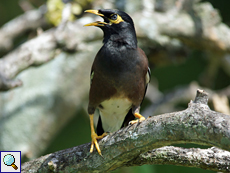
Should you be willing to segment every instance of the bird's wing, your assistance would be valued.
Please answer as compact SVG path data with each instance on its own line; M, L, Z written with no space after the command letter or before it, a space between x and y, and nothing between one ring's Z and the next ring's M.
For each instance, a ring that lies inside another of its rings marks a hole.
M126 127L129 123L131 121L135 119L135 117L132 112L132 107L127 114L124 121L122 125L122 127ZM149 67L148 66L148 71L147 71L145 79L146 81L145 93L144 93L142 101L140 105L141 105L143 101L146 94L147 88L149 83L151 79L151 71Z

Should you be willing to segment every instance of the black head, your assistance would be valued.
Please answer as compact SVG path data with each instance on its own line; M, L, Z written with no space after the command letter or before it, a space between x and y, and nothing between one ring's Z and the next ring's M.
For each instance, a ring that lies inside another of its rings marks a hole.
M128 46L135 47L137 46L137 42L135 30L133 21L131 17L126 13L122 11L113 9L102 9L98 10L88 10L84 11L87 12L95 14L102 17L104 19L103 23L102 21L98 21L84 25L87 26L96 26L102 29L104 33L104 38L103 42L105 43L109 41L117 42L121 42L123 44L127 44Z

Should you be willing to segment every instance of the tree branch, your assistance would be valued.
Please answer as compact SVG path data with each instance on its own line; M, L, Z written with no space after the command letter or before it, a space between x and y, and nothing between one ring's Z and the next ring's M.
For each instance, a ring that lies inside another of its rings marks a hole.
M61 171L68 172L89 172L98 171L100 172L113 170L122 167L135 158L151 149L178 143L192 143L206 145L213 145L221 148L230 151L230 116L210 110L207 104L207 93L201 90L197 90L197 95L194 102L190 101L188 109L182 111L155 116L149 118L141 123L126 127L103 138L99 143L103 156L102 158L95 150L91 155L89 152L90 143L60 151L44 156L33 161L28 162L23 165L23 171L39 172L47 172L51 170L55 172ZM218 167L218 163L216 163L216 170ZM230 156L228 153L228 159Z
M47 25L47 22L45 22L44 14L45 12L45 6L43 6L38 9L28 11L12 20L3 25L0 30L0 41L1 39L0 46L0 51L7 51L11 49L13 45L14 39L29 30L34 30L45 25Z
M83 28L84 23L80 21L73 23L68 22L65 26L61 25L60 24L60 28L51 29L41 34L37 37L23 44L18 48L0 59L0 76L1 74L0 82L0 90L5 90L13 88L11 85L7 85L5 81L9 81L22 71L32 66L37 66L46 63L51 60L60 53L61 53L60 48L64 49L66 51L70 51L74 52L84 50L84 51L88 49L84 42L88 38L92 38L92 35L95 35L95 32L100 32L97 30L91 31L92 28ZM73 37L81 35L81 37ZM91 35L87 33L91 32ZM6 86L10 86L7 89Z
M213 103L215 111L230 115L228 111L226 111L226 109L228 110L229 108L228 104L227 99L230 98L230 86L227 86L227 87L220 90L215 91L205 87L198 85L198 83L194 81L187 85L185 85L177 86L169 91L163 94L151 84L149 86L146 94L146 98L150 100L152 104L143 110L142 111L142 115L146 117L150 116L154 111L154 114L160 114L163 112L173 112L178 110L178 107L173 106L176 104L186 104L190 98L192 98L197 89L197 88L201 88L208 92L209 94L209 102ZM219 99L214 98L217 96L220 97L224 97L225 102L223 102ZM218 102L218 105L222 105L217 110L214 102Z
M164 164L173 165L191 167L193 167L210 170L220 172L218 171L225 172L229 172L230 170L230 152L219 149L220 148L212 147L207 149L191 148L183 148L171 146L168 146L164 147L152 150L140 155L136 158L135 158L126 164L126 166L140 166L145 164L154 165L152 164L157 164L166 165Z

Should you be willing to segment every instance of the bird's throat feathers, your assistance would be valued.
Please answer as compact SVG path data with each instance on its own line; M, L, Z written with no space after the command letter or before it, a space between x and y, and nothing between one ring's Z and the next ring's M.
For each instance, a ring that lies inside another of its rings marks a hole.
M137 40L135 30L134 28L130 26L132 28L127 28L121 29L120 27L117 31L116 28L111 28L108 30L103 30L104 34L104 36L103 43L106 44L113 45L118 47L121 46L126 46L128 48L137 48Z

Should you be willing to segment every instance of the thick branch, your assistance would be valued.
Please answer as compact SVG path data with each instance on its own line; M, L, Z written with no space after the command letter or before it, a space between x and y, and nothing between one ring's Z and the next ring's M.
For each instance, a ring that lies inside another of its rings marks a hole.
M129 126L109 135L101 140L99 144L102 150L103 157L99 156L97 152L89 154L89 148L90 144L86 144L76 147L54 153L24 164L23 169L25 171L37 171L46 172L50 169L54 171L79 172L106 171L113 170L123 166L134 158L138 157L140 153L144 153L151 149L177 143L192 143L206 145L213 145L230 151L230 116L215 112L210 110L208 106L202 100L207 97L207 93L199 90L195 102L191 102L186 110L182 111L160 115L148 118L147 120L135 125Z
M164 147L152 150L140 155L136 158L129 162L128 162L126 166L140 166L146 164L167 164L180 166L193 167L205 169L220 172L218 171L225 172L229 172L230 170L230 152L222 150L218 148L213 147L208 149L190 148L182 148L170 146L165 146L167 147Z

